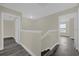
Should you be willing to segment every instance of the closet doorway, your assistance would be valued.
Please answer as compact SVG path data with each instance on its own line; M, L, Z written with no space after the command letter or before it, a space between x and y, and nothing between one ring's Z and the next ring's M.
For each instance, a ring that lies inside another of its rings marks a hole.
M20 16L12 15L14 14L5 13L1 13L2 21L2 36L3 44L3 48L4 50L4 46L5 44L4 42L7 38L9 40L10 39L14 39L19 45L20 43ZM7 43L13 43L11 41Z

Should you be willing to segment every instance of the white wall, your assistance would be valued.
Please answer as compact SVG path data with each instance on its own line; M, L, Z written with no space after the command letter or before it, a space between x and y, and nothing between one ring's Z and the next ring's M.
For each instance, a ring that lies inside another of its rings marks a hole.
M69 22L69 33L70 37L74 39L74 20L76 19L72 18L71 18Z
M37 55L41 55L41 50L43 50L47 48L50 48L57 43L58 43L58 17L53 15L50 15L36 20L26 19L28 18L23 18L22 23L22 30L23 30L27 31L28 32L24 32L22 31L21 34L21 40L22 44L32 52ZM35 33L38 31L43 31L39 33ZM47 35L44 37L42 36ZM40 46L41 43L41 48ZM30 32L31 31L33 32ZM51 32L48 32L49 31Z
M34 23L33 21L35 20L28 19L23 17L21 23L22 23L21 27L23 28L21 29L27 30L31 30L35 29L36 30L36 28L34 28L35 21Z
M36 26L41 29L43 31L42 36L41 43L42 41L41 46L42 46L41 49L42 51L46 49L51 49L54 45L58 43L58 37L59 39L58 34L58 16L56 15L50 15L39 19ZM37 26L37 25L38 25L39 26Z
M62 23L66 24L66 32L62 33L64 32L61 33L60 31L60 35L71 36L69 37L74 38L74 22L75 12L71 13L69 13L65 15L60 16L59 21L60 19L60 25Z
M2 38L1 18L0 18L0 49L1 49L1 46L2 44L1 43L3 42L1 40ZM0 16L1 17L1 16Z
M54 48L52 47L56 44L58 44L58 39L57 35L58 37L58 32L56 31L52 31L50 32L43 38L41 42L42 42L42 47L41 48L42 50L49 49Z
M15 39L15 20L9 20L11 19L7 20L4 20L4 37L14 37Z
M22 18L21 25L22 23L21 30L21 37L20 37L21 39L21 43L24 47L31 55L35 55L40 56L41 54L41 34L42 34L41 30L37 30L36 26L35 28L34 25L35 24L37 23L33 20L25 18Z
M37 31L30 31L24 30L26 31L21 31L21 43L26 50L32 55L35 55L40 56L41 54L41 32Z

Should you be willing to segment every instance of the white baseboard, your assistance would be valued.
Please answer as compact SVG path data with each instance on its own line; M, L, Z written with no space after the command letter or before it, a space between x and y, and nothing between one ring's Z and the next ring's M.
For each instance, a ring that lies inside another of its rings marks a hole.
M48 34L48 33L53 32L57 32L59 30L49 30L42 36L41 40L45 38Z
M78 48L74 48L78 51L79 53L79 49Z
M3 48L4 47L0 48L0 50L1 50L5 49Z
M74 37L69 37L72 39L74 39Z
M53 45L50 49L51 50L57 45L59 44L58 41L57 43Z
M79 49L77 49L78 51L79 53Z
M36 56L33 52L28 49L24 44L20 43L25 50L30 54L33 56Z
M4 38L12 37L15 38L15 36L4 36Z
M56 43L51 47L49 47L41 51L43 51L48 49L52 50L55 46L59 44L58 42Z

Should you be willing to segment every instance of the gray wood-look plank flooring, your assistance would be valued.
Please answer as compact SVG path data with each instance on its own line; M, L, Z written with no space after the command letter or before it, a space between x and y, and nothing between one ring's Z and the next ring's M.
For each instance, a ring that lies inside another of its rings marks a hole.
M74 47L74 40L73 40L68 37L60 37L62 38L58 41L60 41L60 45L55 54L53 55L56 56L79 56L78 50L77 52L76 49Z
M0 51L0 56L31 56L21 45L16 43L14 39L10 38L12 39L5 38L4 41L4 49Z

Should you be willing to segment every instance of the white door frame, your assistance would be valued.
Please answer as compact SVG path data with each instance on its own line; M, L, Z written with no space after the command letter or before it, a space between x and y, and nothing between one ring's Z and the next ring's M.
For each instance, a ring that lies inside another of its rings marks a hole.
M78 13L76 11L74 18L74 40L75 38L74 42L74 46L77 50L78 48Z
M78 27L79 29L78 24L79 24L78 21L78 16L77 12L72 13L74 16L73 15L74 19L74 38L73 36L74 40L74 48L78 49ZM62 15L60 15L58 19L59 20ZM59 40L60 38L60 31L59 33ZM69 14L71 14L70 12ZM59 24L59 21L58 22ZM59 28L59 30L60 30L60 29Z
M3 41L4 37L4 19L10 17L16 18L14 19L15 21L15 39L18 44L20 44L20 22L21 18L22 17L18 16L8 13L2 12L1 15L1 19L2 23L1 21L2 25L2 40L1 38L2 42L2 49L4 49L4 39ZM9 20L9 19L8 18L8 20Z

